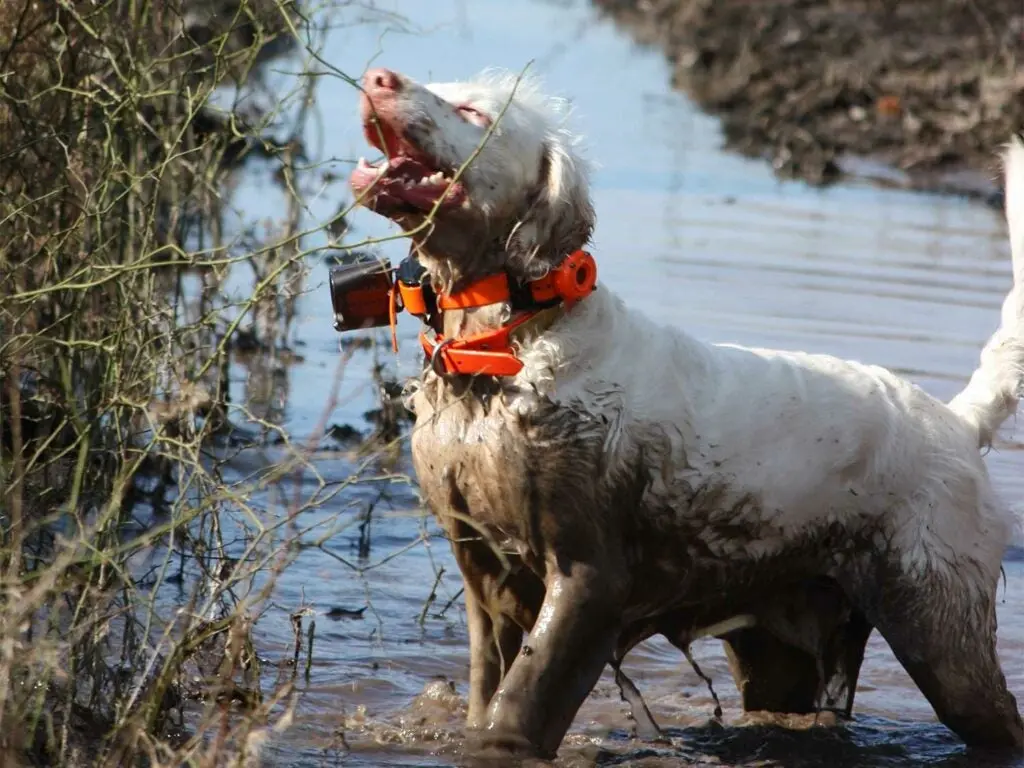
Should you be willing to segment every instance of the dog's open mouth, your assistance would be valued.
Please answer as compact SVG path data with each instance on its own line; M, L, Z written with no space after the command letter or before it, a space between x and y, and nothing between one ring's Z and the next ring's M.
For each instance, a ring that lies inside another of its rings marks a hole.
M440 165L407 139L402 137L383 120L375 119L364 124L364 133L371 144L385 153L386 157L374 165L361 158L350 176L350 185L360 203L379 213L431 212L436 206L440 209L460 206L466 200L466 191L462 182L453 180L453 173Z

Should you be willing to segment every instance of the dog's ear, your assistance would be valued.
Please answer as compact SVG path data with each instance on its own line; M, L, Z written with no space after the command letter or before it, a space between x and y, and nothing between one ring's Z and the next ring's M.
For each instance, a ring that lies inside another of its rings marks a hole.
M544 275L570 253L585 246L589 240L594 226L594 212L589 193L589 182L586 167L556 140L545 143L537 185L528 198L526 211L511 233L506 244L506 251L510 263L524 271L527 277L536 278Z

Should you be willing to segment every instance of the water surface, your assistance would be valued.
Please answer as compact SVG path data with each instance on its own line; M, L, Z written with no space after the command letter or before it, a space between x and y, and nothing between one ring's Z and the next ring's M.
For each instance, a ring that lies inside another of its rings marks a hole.
M708 340L824 352L893 367L943 399L953 395L974 368L980 346L994 326L1010 274L1004 223L989 209L959 200L846 183L823 191L775 180L766 164L723 153L717 124L668 87L669 73L660 54L638 48L585 2L413 0L345 8L330 33L324 58L354 76L372 60L424 80L462 78L490 65L521 70L531 59L549 89L571 98L592 159L598 224L593 247L605 284L656 319ZM452 765L467 677L466 633L457 570L435 526L420 514L412 485L390 483L349 488L311 517L373 506L370 551L358 552L359 530L352 526L302 553L283 577L258 637L269 658L292 642L287 610L308 604L317 616L314 659L293 728L273 741L265 754L272 765ZM560 764L678 765L682 762L758 765L942 766L981 765L935 720L930 708L876 635L863 668L854 725L791 730L708 726L713 704L703 684L676 651L655 640L635 651L627 664L660 724L674 735L672 746L631 743L625 709L607 677L587 701L561 753ZM416 323L403 319L398 363L386 349L357 354L345 369L339 405L325 414L338 355L322 268L316 268L297 329L304 358L271 387L243 366L236 368L238 399L274 392L276 418L295 436L310 434L322 420L357 423L376 400L370 370L374 355L406 377L417 372ZM319 127L309 138L314 149L342 178L365 147L356 118L356 91L338 79L325 79L319 88ZM1024 701L1024 562L1007 562L1007 584L1000 610L1000 649L1012 690ZM716 684L729 726L745 723L718 643L698 645L697 658ZM1020 445L1006 441L987 457L998 487L1012 502L1024 497ZM281 213L270 181L254 170L232 201L248 215ZM349 196L343 182L307 190L310 220L325 220ZM352 472L354 458L341 454L317 462L322 478L337 481ZM385 221L361 212L352 218L356 237L390 233ZM237 472L276 459L269 450L237 459ZM361 618L328 619L329 609L369 607ZM401 242L381 249L395 261L404 255ZM452 681L457 695L450 695L431 680ZM436 583L436 599L424 614L423 607ZM350 566L375 566L357 576ZM404 451L396 467L409 471Z

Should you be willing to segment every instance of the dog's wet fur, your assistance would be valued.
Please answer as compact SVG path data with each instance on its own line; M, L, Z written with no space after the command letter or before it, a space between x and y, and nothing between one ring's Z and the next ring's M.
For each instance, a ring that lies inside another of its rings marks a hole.
M675 329L659 327L624 305L604 286L519 345L524 368L515 378L439 377L429 369L408 388L408 405L416 415L411 454L425 501L444 526L465 580L470 642L469 734L476 749L551 757L603 669L650 635L661 634L681 648L708 632L722 637L745 709L805 713L827 706L849 714L868 635L877 628L942 720L970 746L1024 751L1024 726L996 657L996 593L1001 561L1016 522L991 488L979 450L1016 408L1024 365L1021 287L1024 267L1024 145L1015 140L1008 152L1008 210L1017 281L970 385L947 406L884 369L822 356L705 344ZM508 75L424 86L388 70L373 70L364 77L363 120L391 130L388 151L410 152L448 177L467 162L458 201L438 205L430 223L422 201L403 203L401 189L385 198L358 184L362 202L411 231L412 246L438 289L451 290L501 270L521 280L539 277L589 240L594 223L586 166L563 122L566 106ZM510 306L496 305L444 314L444 333L455 336L497 326L510 319Z

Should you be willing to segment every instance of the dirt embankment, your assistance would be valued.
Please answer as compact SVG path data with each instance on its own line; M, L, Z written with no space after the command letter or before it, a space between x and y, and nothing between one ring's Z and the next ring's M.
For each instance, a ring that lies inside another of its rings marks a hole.
M594 0L595 5L632 31L639 41L662 47L673 66L673 82L708 111L721 117L728 146L749 155L767 157L779 173L822 185L847 172L874 176L911 188L972 194L998 203L999 151L1013 132L1024 130L1024 4L1019 0Z

